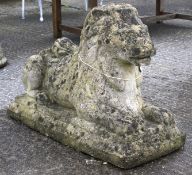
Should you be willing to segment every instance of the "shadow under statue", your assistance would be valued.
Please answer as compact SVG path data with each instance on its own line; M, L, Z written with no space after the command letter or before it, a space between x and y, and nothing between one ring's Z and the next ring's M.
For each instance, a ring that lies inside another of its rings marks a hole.
M135 8L128 4L109 5L95 8L90 11L86 18L82 32L79 47L66 38L57 39L51 48L42 51L37 55L31 56L25 66L23 76L23 80L26 90L26 94L16 97L14 102L10 104L8 111L9 116L20 121L43 134L72 147L78 150L122 168L131 168L160 157L181 148L184 144L185 140L185 135L177 128L172 114L166 110L145 103L142 98L140 90L141 78L140 65L143 63L150 63L150 57L155 54L154 46L149 35L147 26L142 23Z

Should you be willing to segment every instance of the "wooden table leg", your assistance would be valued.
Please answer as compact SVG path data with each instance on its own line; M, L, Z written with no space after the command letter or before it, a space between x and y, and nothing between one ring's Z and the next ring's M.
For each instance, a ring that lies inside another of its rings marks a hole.
M90 9L91 9L97 6L97 0L89 0L89 1L88 5Z
M53 30L54 38L58 38L62 36L62 32L60 27L61 25L61 0L52 0L52 16L53 26Z
M156 0L156 16L162 15L161 14L161 0Z
M162 0L156 0L156 16L162 15L163 14L162 5ZM157 21L157 23L162 23L162 21Z

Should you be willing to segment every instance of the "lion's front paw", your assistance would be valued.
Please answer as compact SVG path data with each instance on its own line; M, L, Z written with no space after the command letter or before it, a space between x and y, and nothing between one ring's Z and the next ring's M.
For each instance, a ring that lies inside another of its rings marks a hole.
M27 91L27 95L31 97L36 99L36 100L40 102L44 102L48 101L48 97L47 97L46 93L39 90L29 90L31 91Z
M145 104L142 109L142 110L144 114L146 120L147 118L147 120L155 123L160 124L170 125L175 124L175 123L174 119L172 115L168 110L160 108L147 104Z

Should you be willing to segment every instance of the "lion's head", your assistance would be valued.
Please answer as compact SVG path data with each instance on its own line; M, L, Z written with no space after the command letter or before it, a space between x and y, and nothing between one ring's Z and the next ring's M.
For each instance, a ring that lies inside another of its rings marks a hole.
M149 61L151 56L154 55L155 51L153 43L149 35L147 26L143 24L140 18L139 18L137 10L132 6L128 4L121 4L117 5L111 4L101 7L97 7L92 10L87 16L82 33L80 46L86 42L87 48L89 49L96 46L99 47L105 47L107 50L107 52L112 52L112 58L118 59L132 63L137 65L142 62Z

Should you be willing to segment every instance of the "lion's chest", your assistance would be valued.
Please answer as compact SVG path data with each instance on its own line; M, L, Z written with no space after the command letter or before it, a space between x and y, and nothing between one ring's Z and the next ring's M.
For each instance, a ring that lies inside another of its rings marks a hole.
M131 65L121 68L122 74L122 79L120 80L114 79L114 84L116 81L116 85L118 86L121 84L122 89L119 91L115 91L113 90L114 95L113 93L111 100L110 98L110 101L114 101L113 104L114 105L118 106L127 110L130 110L136 112L140 112L141 108L141 101L140 90L138 87L137 80L139 77L138 72L138 68L132 65Z

